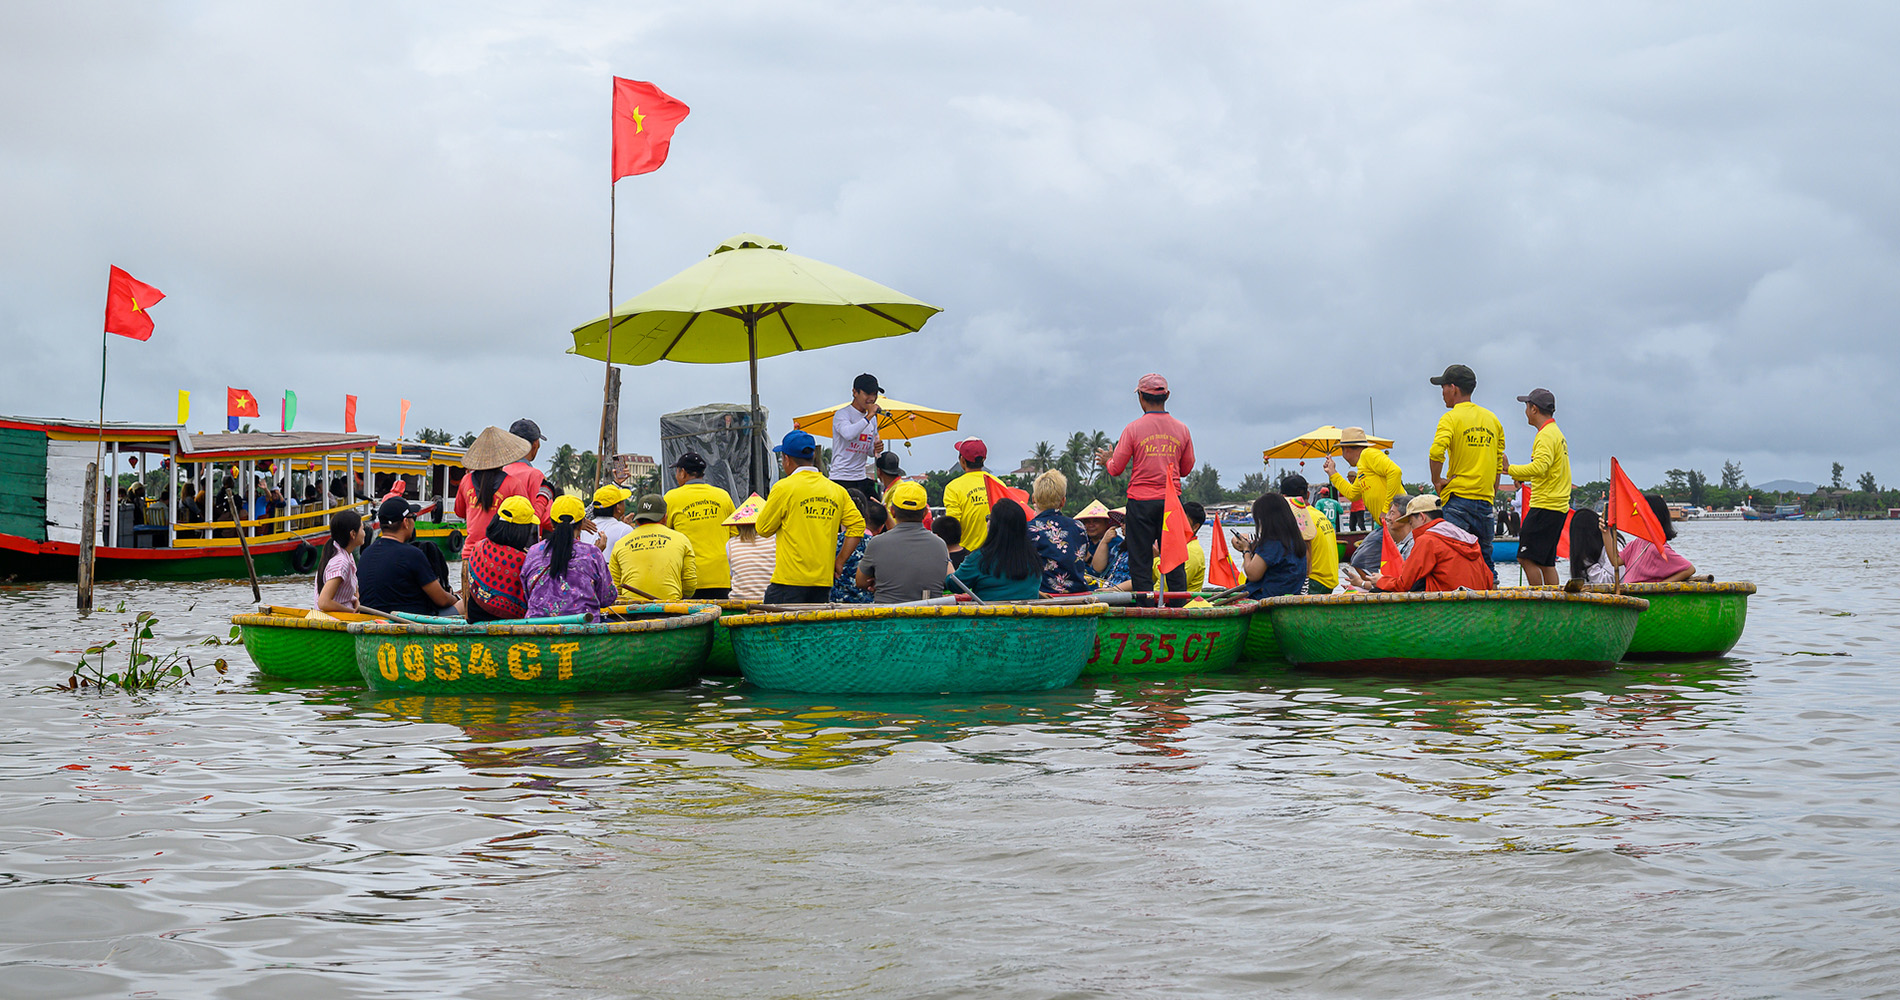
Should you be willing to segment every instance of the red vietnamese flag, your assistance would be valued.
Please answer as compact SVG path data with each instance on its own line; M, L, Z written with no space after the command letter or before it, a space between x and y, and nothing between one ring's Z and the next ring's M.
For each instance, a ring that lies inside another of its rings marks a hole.
M1609 524L1619 530L1648 541L1660 551L1667 551L1665 533L1647 499L1634 485L1623 471L1613 456L1611 468L1611 487L1606 516Z
M227 417L261 417L256 396L246 390L227 387Z
M1556 556L1561 559L1567 559L1570 554L1570 530L1574 515L1574 510L1566 512L1566 519L1559 538L1556 550Z
M647 173L658 169L666 161L674 129L689 113L689 107L661 91L653 84L613 77L613 126L612 177L615 182L625 176Z
M1529 483L1522 483L1518 488L1518 511L1520 526L1528 514L1531 501L1531 487Z
M1392 533L1389 528L1382 532L1382 542L1380 564L1380 577L1396 578L1403 566L1403 559Z
M346 395L344 415L345 433L357 433L356 416L358 398L354 395Z
M1029 505L1029 495L1024 491L1009 487L992 475L986 473L984 478L988 503L992 507L1004 500L1016 503L1023 508L1026 517L1030 516Z
M1169 488L1165 500L1160 539L1159 566L1161 574L1165 574L1185 564L1192 533L1179 494L1179 484L1174 476L1168 475ZM1161 580L1156 580L1157 589L1165 589Z
M153 332L154 324L147 310L165 298L164 292L138 281L121 268L110 265L107 302L105 312L104 331L142 341L148 340Z
M1219 516L1215 515L1206 572L1207 583L1212 586L1227 589L1240 585L1241 581L1236 567L1232 559Z

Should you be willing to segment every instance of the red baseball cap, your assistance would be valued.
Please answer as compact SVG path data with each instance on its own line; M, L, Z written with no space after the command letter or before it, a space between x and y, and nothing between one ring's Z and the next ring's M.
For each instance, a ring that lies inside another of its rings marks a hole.
M1167 394L1169 390L1168 383L1164 377L1156 373L1150 373L1142 376L1138 382L1137 388L1138 392L1154 395Z
M987 458L987 447L981 439L974 437L970 437L956 443L955 448L960 457L967 461Z

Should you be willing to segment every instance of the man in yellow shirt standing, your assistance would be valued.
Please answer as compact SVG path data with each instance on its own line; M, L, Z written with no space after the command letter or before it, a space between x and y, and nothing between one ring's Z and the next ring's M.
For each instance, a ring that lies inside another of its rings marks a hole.
M615 545L609 556L610 573L619 596L633 602L678 601L695 592L697 581L693 546L685 535L665 526L666 504L660 495L649 494L641 497L633 517L634 528Z
M1329 457L1323 465L1340 499L1348 501L1362 501L1369 517L1375 524L1382 523L1385 512L1393 497L1403 492L1401 469L1384 451L1374 446L1361 427L1346 427L1341 434L1340 449L1345 460L1355 468L1357 476L1349 481L1338 472L1335 461Z
M1440 418L1429 454L1431 483L1441 496L1441 517L1477 537L1483 562L1490 567L1495 587L1496 574L1492 559L1496 490L1503 467L1504 433L1496 414L1470 401L1476 385L1475 372L1463 364L1449 365L1441 376L1431 377L1430 382L1441 387L1441 395L1448 412Z
M735 505L728 491L704 481L707 462L697 452L687 451L674 462L676 488L665 493L666 525L685 535L692 544L696 559L697 589L688 596L698 600L725 600L730 594L731 574L726 551L726 541L735 532L723 522L734 513Z
M1572 479L1566 439L1554 419L1555 400L1552 391L1540 387L1517 399L1524 403L1527 422L1536 429L1531 462L1523 464L1507 464L1506 471L1515 482L1530 482L1532 489L1530 505L1520 528L1519 560L1529 586L1557 586L1560 582L1556 567L1557 550L1562 533L1569 516Z
M1308 594L1330 594L1339 586L1339 554L1336 528L1331 517L1307 504L1310 487L1304 477L1296 473L1289 473L1280 480L1280 491L1294 510L1295 518L1303 523L1302 535L1308 537ZM1303 527L1309 524L1311 535Z
M782 478L773 486L755 524L758 534L777 537L773 575L763 597L770 604L827 603L833 583L866 531L863 516L843 488L820 474L814 464L817 442L808 432L793 430L773 450L780 455Z
M943 496L946 515L959 521L962 526L961 547L966 551L974 551L981 546L986 537L990 505L987 483L988 474L984 468L987 452L985 442L971 436L955 444L962 474L946 485Z

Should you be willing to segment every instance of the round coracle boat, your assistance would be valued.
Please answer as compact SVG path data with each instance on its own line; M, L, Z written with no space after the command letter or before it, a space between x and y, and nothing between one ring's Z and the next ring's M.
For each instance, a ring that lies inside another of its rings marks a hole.
M260 672L277 679L314 683L360 685L363 680L356 666L355 643L347 631L349 623L379 620L372 616L352 613L314 614L310 609L278 606L261 606L257 612L230 616L232 624L239 627L244 646Z
M1622 594L1649 601L1649 606L1638 619L1635 634L1623 659L1705 659L1723 656L1737 644L1745 628L1748 597L1757 592L1757 586L1749 582L1681 583L1623 584ZM1584 588L1587 593L1609 594L1615 589L1607 584Z
M1279 663L1285 661L1271 623L1272 606L1267 600L1253 601L1254 608L1244 639L1240 660L1249 663Z
M642 691L690 684L705 661L720 611L706 604L670 603L621 607L621 620L586 624L529 624L509 621L440 625L379 621L351 623L348 630L355 642L356 666L364 683L377 692L447 695L502 693L520 695Z
M1039 691L1071 685L1087 664L1095 635L1096 619L1108 609L1100 604L1048 605L979 605L893 606L869 605L820 610L745 614L722 619L720 627L729 631L738 666L748 681L761 687L813 693L954 693Z
M1083 672L1085 676L1110 675L1175 674L1229 670L1240 659L1257 602L1249 600L1223 606L1167 608L1111 607L1096 620L1094 646Z
M1421 593L1359 593L1271 598L1272 627L1286 661L1302 668L1356 671L1442 674L1605 669L1612 666L1626 653L1647 601L1633 597L1548 590L1518 589Z
M706 663L700 670L702 676L734 677L740 675L729 634L725 629L715 628ZM748 600L715 600L711 601L695 601L691 603L717 606L723 617L747 614L761 606L763 602ZM629 606L619 605L600 610L601 618L615 617L625 613Z

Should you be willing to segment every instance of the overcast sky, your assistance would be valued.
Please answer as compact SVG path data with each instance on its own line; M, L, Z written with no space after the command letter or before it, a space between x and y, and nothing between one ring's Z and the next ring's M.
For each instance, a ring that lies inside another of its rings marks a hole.
M956 410L1006 465L1078 428L1116 431L1135 414L1132 384L1146 370L1167 374L1200 453L1232 486L1268 445L1320 424L1375 421L1409 478L1419 478L1440 400L1426 379L1452 361L1471 364L1520 461L1530 449L1516 394L1551 387L1581 482L1615 453L1645 485L1669 469L1741 461L1751 479L1825 479L1831 460L1900 484L1892 415L1900 314L1899 7L1891 4L1610 3L962 5L735 1L721 4L7 4L0 21L0 413L92 416L106 271L114 263L167 292L150 343L113 338L109 418L169 422L176 389L194 390L193 429L221 429L224 386L301 398L300 430L341 430L343 394L359 395L362 429L394 436L399 396L415 401L409 425L469 430L531 414L554 441L590 447L597 431L601 365L567 354L570 328L605 311L610 75L653 81L693 107L662 170L620 182L618 297L626 298L698 260L726 236L751 230L944 308L919 335L770 359L760 366L775 433L790 416L845 400L852 375L872 370L894 397ZM626 370L622 448L656 452L658 413L747 395L745 367L662 364ZM912 469L949 466L951 435L921 439Z

